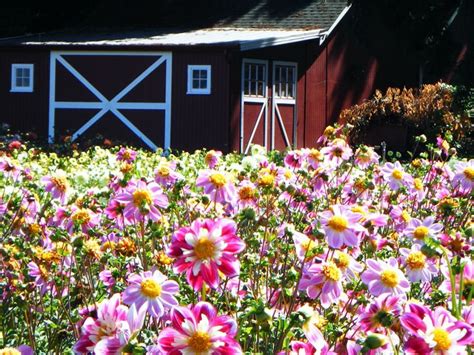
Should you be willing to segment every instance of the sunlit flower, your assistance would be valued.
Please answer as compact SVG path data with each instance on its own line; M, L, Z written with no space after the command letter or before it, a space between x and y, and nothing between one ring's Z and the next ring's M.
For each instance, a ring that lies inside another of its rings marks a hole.
M400 254L402 258L403 263L406 268L406 274L409 281L414 282L422 281L423 282L430 282L433 277L438 274L438 270L431 260L429 260L425 254L421 251L421 246L417 244L414 244L411 249L403 248L400 249Z
M233 204L236 199L236 194L235 187L231 179L227 173L218 171L210 170L205 170L200 173L196 181L196 187L204 187L204 193L208 194L211 200L217 203L226 204Z
M453 317L447 310L442 307L438 307L433 311L422 305L412 303L408 305L408 311L401 316L401 324L413 337L418 339L421 344L420 348L427 348L437 354L441 354L445 355L452 354L462 354L466 353L466 349L465 345L470 344L473 335L471 326Z
M97 318L89 317L84 321L81 330L81 336L74 348L75 353L79 353L84 354L88 353L101 354L121 354L123 348L127 343L131 336L143 326L145 314L145 309L137 310L134 304L130 309L120 303L120 294L114 294L112 297L101 302L97 309Z
M183 177L180 173L176 172L176 162L170 162L162 159L155 170L155 181L159 184L166 186L174 185L177 181L183 179Z
M143 306L151 316L158 318L162 317L166 309L170 309L179 304L174 296L179 291L179 287L176 281L168 280L160 271L156 270L154 272L150 271L141 272L140 274L131 274L127 280L129 285L125 290L123 294L123 302L130 305L135 304L138 310Z
M391 189L395 191L404 186L409 176L404 170L399 161L394 162L396 163L387 163L382 167L381 171L385 180L388 184Z
M379 295L371 304L366 306L359 319L361 326L364 331L377 331L383 328L387 328L391 327L402 312L401 301L402 301L399 296L392 296L388 293Z
M220 151L211 150L207 152L204 159L209 169L215 169L222 155L222 152Z
M135 150L129 148L123 147L117 152L117 160L126 162L129 164L130 164L136 159L137 153Z
M355 162L360 168L365 169L371 165L371 164L375 164L378 163L379 158L380 158L378 154L375 152L373 148L365 146L361 146L356 150L355 155Z
M452 179L452 183L455 188L460 188L467 191L472 191L474 188L474 160L470 159L468 162L464 161L460 161L455 164L455 173Z
M202 355L207 354L243 354L240 346L235 339L237 332L237 324L233 318L224 315L218 316L216 310L211 304L204 302L200 302L192 308L178 307L172 309L171 314L171 326L166 328L160 332L158 339L158 345L163 354L198 354Z
M367 285L370 293L375 296L387 293L395 295L404 295L409 290L410 286L402 271L398 268L398 264L395 258L392 257L386 262L379 260L369 259L366 261L368 268L361 276L361 280Z
M329 246L333 248L341 248L343 245L355 247L359 245L360 241L357 233L365 231L364 227L358 223L361 218L361 215L353 212L343 206L337 205L333 205L331 209L320 214L320 218Z
M422 221L416 218L412 218L404 231L404 234L409 237L414 239L420 242L424 241L425 238L430 237L436 237L440 233L443 228L442 224L438 223L435 223L435 219L433 216L429 216Z
M57 198L62 204L66 204L68 193L69 187L69 183L65 172L61 170L57 170L54 175L44 177L40 180L45 184L45 191L50 192L53 198Z
M338 165L345 161L349 160L353 154L353 152L347 142L340 138L336 138L328 143L327 147L325 147L320 150L322 154L326 156L328 160L334 164Z
M161 213L159 209L168 207L168 199L159 185L158 186L155 182L147 183L141 180L136 181L131 181L124 192L118 195L115 199L120 202L125 204L123 214L129 224L149 218L154 221L158 221L161 217Z
M168 251L168 255L176 259L174 266L175 272L181 273L185 272L188 281L195 290L200 290L204 282L213 288L217 288L220 279L219 272L228 277L232 277L238 275L240 270L240 264L236 256L245 248L245 244L236 234L237 227L234 221L226 219L219 219L215 220L208 219L204 220L197 220L192 223L190 227L183 227L173 234L172 241Z
M343 292L342 283L343 275L341 271L334 262L330 261L329 262L315 263L305 270L299 285L300 290L306 290L309 297L313 299L317 298L321 301L321 305L325 308L327 308L338 300Z

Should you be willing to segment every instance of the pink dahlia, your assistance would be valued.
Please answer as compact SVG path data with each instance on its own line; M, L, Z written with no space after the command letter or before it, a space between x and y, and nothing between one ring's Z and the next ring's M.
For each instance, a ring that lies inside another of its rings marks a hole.
M138 309L145 308L151 316L158 318L162 317L166 309L170 309L173 307L178 305L178 303L174 296L179 290L179 287L176 281L168 280L160 271L156 270L154 272L150 271L141 272L140 274L131 274L128 278L129 285L123 294L123 300L127 305L135 304Z
M114 294L111 298L103 301L97 308L97 318L88 317L84 322L81 329L81 336L74 348L74 353L85 354L91 353L98 354L120 354L123 348L134 333L143 327L144 318L146 313L144 308L137 311L135 304L129 309L120 303L120 294Z
M242 354L241 347L235 339L237 332L237 325L234 319L228 316L218 316L216 310L211 304L204 302L200 302L190 309L185 307L177 307L172 309L171 314L171 326L166 328L159 334L158 341L159 347L163 354L198 354L202 355L206 354Z
M123 147L121 147L121 148L117 154L116 157L118 161L122 161L126 162L130 164L131 163L136 159L137 153L135 150L129 148Z
M467 162L463 161L457 162L455 166L455 173L452 179L452 183L455 188L460 187L462 190L471 191L474 189L474 160L472 159Z
M412 337L407 343L407 346L413 348L405 350L428 349L428 353L432 352L445 355L452 354L466 354L466 346L471 343L473 339L472 327L468 324L458 320L454 317L443 307L438 307L433 311L422 305L412 303L408 305L408 311L403 314L400 319L402 325Z
M58 199L64 205L67 201L67 196L69 188L69 184L66 175L64 171L58 170L54 175L50 176L42 177L41 182L45 184L45 190L51 193L52 197Z
M240 270L240 264L235 255L244 250L245 244L236 234L237 225L234 221L226 219L207 220L196 220L188 227L182 227L173 235L170 247L168 251L168 255L176 259L174 266L175 272L181 273L186 272L187 280L195 290L200 290L204 282L213 288L217 288L219 281L219 272L228 277L232 277L238 275Z
M362 216L358 213L354 213L343 206L339 205L333 205L330 210L321 213L321 221L329 246L333 248L340 248L344 245L353 247L357 247L360 241L357 233L365 231L365 229L359 222Z
M361 279L368 287L370 293L375 296L387 293L395 295L403 295L410 289L410 284L402 272L398 267L398 264L395 258L391 257L387 262L372 259L368 259L367 262L368 269L361 275Z
M400 187L404 186L407 181L410 180L410 176L404 170L399 161L394 162L396 163L386 163L381 170L384 178L387 183L391 189L397 191Z
M343 276L341 271L334 262L330 261L329 262L315 263L305 270L299 285L299 290L305 290L310 298L314 299L319 297L321 304L324 308L328 308L332 304L336 302L340 297L343 291L342 284L342 280Z
M136 181L131 181L124 192L115 197L117 201L125 204L123 214L127 222L131 224L148 218L154 221L158 221L162 215L158 208L168 208L168 199L159 185L153 182L147 184L145 181L140 180Z
M80 229L83 233L87 233L91 229L98 225L100 221L99 215L95 213L91 210L87 208L80 208L76 206L72 206L71 214L66 224L66 228L69 233L71 233L76 229L74 228Z
M330 142L329 142L327 146L321 149L321 153L326 157L328 161L334 163L332 164L338 165L345 161L349 160L353 156L353 152L351 148L347 143L347 142L340 138L336 138Z
M163 159L158 165L155 171L155 181L159 184L166 186L172 186L179 180L183 179L183 176L179 173L175 171L176 167L176 162L169 162Z
M220 151L211 150L207 152L205 157L204 159L207 166L211 169L215 169L219 161L222 156L222 152Z
M411 219L409 223L404 232L404 234L422 243L426 237L435 237L443 230L443 225L439 223L435 223L435 218L432 216L426 218L422 221L416 218Z
M432 261L428 259L426 255L422 253L420 245L414 244L411 249L403 248L400 249L400 253L402 258L403 263L406 268L406 274L409 281L414 282L422 281L423 282L430 282L433 277L438 274L438 270Z
M391 327L395 320L398 318L402 311L402 307L400 306L401 300L399 296L392 296L389 294L382 294L375 299L371 304L367 305L361 314L359 320L362 330L367 331L377 331L383 328L387 328Z
M234 185L227 173L211 170L205 170L200 173L196 181L196 186L204 188L204 192L210 196L211 200L217 203L226 204L233 204L236 199L236 193Z

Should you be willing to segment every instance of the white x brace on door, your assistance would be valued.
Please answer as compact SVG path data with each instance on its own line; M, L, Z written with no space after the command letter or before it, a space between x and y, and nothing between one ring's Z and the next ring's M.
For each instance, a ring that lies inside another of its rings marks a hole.
M72 135L72 142L76 139L104 116L109 111L111 112L133 132L149 147L155 151L158 146L152 141L129 120L120 110L160 110L164 111L165 122L164 123L164 140L163 144L165 149L170 147L171 127L171 76L172 54L169 52L109 52L93 51L89 52L81 51L52 51L50 58L50 84L49 107L49 119L48 140L50 143L54 142L55 132L55 112L59 109L96 109L100 110ZM96 88L63 57L67 55L82 56L153 56L158 58L151 65L119 92L116 96L109 100ZM166 66L165 102L124 102L120 100L158 68L163 65ZM56 65L59 63L68 71L98 99L97 101L56 101Z

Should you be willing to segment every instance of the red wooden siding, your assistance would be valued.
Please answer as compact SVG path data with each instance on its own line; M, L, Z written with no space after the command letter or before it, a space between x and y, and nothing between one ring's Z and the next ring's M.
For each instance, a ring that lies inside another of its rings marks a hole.
M16 50L4 52L0 55L0 103L1 109L0 118L0 122L6 122L15 129L25 132L33 132L44 137L47 135L48 119L49 79L49 52L37 51ZM17 92L10 92L11 86L11 64L18 63L34 64L34 83L33 92L29 93Z
M217 149L225 151L229 151L229 66L224 49L215 51L173 51L172 100L171 147L190 151L202 148ZM187 95L187 65L211 65L211 95Z

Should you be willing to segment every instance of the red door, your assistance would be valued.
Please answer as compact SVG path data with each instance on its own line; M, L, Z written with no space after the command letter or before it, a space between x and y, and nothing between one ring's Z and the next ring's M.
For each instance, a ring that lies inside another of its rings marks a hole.
M296 63L274 61L272 64L271 81L269 73L269 62L265 60L243 59L242 66L241 128L240 141L240 151L246 154L252 144L257 144L269 149L275 149L282 150L296 146L296 124L297 120L296 107L296 89L297 67Z

